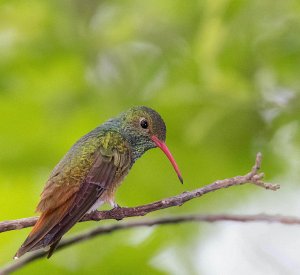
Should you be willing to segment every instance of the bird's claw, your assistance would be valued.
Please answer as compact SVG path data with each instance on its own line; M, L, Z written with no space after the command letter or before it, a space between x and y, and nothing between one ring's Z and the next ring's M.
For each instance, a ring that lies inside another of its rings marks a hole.
M113 209L117 209L122 208L120 205L115 203L113 206Z
M121 208L120 204L119 206L115 201L111 201L109 202L112 208L112 210L116 209Z

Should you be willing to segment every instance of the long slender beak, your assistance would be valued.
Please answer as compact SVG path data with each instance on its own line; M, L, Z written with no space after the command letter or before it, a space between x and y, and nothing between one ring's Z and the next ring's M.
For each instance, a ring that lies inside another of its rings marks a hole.
M159 139L155 136L153 135L151 138L156 145L163 151L170 161L176 172L178 177L182 184L183 184L183 179L181 175L180 171L176 162L170 151L165 143Z

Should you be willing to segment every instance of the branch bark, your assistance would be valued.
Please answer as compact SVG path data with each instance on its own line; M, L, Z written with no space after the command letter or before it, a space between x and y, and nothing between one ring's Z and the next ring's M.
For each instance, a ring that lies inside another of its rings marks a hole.
M248 183L256 185L273 191L278 190L280 186L276 184L267 183L263 181L264 174L258 172L261 166L262 156L259 152L256 157L255 163L250 172L243 176L238 176L222 180L218 180L210 184L192 191L187 191L179 195L171 197L148 204L140 206L128 208L117 208L107 211L96 211L83 217L82 221L89 221L91 220L98 221L106 219L111 219L120 220L127 217L142 216L152 212L171 207L179 206L192 199L203 196L205 194L221 189ZM15 220L0 222L0 233L7 231L20 229L32 226L36 223L38 217L29 217L31 218L26 218Z
M289 225L300 225L300 218L277 215L268 215L264 214L252 215L236 215L220 214L218 215L190 215L160 218L135 222L117 224L106 226L102 226L77 235L64 240L58 245L57 250L63 249L71 245L86 241L100 235L103 235L118 231L134 228L161 225L192 222L222 222L226 221L237 222L262 222L277 223ZM0 270L0 275L5 275L17 270L30 263L46 256L48 252L43 250L38 250L22 258L17 260Z

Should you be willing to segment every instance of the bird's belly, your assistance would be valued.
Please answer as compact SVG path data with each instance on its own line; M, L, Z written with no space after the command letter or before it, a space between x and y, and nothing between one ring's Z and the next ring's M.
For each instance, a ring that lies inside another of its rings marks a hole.
M96 210L102 205L105 203L105 200L102 200L104 199L100 197L94 204L87 212L87 214L92 212Z
M108 190L102 194L94 204L86 213L90 213L96 210L105 203L109 203L111 207L116 207L117 205L114 200L114 194L115 189L114 188L110 190Z

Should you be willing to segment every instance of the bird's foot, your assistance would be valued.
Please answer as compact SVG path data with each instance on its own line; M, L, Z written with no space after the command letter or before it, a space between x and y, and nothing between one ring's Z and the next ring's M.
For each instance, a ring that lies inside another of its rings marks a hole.
M112 210L115 209L121 208L120 204L119 206L115 201L109 201L109 203L112 208Z
M112 208L111 211L118 210L116 209L121 209L122 207L114 201L111 201L109 202ZM123 219L122 215L118 214L121 212L118 213L118 212L115 213L117 214L115 218L118 222L119 221Z
M112 209L117 209L122 208L120 205L115 203L116 204L114 204Z

